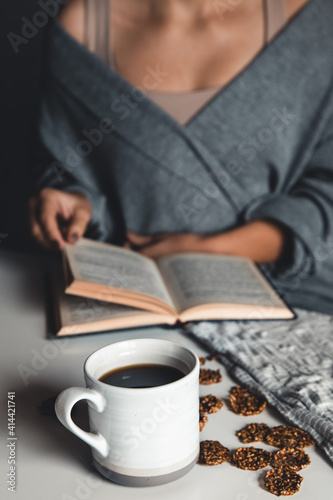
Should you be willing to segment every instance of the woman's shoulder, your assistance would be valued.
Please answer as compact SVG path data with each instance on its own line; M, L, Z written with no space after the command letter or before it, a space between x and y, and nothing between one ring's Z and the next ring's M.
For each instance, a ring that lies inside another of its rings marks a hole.
M84 42L84 28L85 6L84 0L72 0L62 8L58 17L58 20L61 26L74 38L80 43L83 44Z
M315 22L319 21L323 24L329 24L331 25L333 13L333 4L332 0L284 0L285 4L285 10L287 19L290 20L295 17L298 17L298 14L302 14L302 10L310 10Z
M291 18L299 12L310 0L285 0L287 18L289 19Z

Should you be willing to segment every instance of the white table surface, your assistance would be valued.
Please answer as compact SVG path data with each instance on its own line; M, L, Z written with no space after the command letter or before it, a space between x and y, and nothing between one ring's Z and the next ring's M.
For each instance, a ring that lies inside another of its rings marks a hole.
M51 341L47 337L47 326L44 299L43 275L49 264L43 260L1 251L0 256L0 321L1 337L0 364L1 404L0 499L15 498L19 500L107 500L153 499L158 500L204 500L255 500L276 498L259 485L264 471L243 471L226 463L212 467L196 465L185 477L166 485L148 488L129 488L106 481L97 474L92 467L89 447L69 432L54 418L40 414L38 407L42 401L59 393L67 387L84 385L82 364L90 353L103 346L122 339L147 337L166 338L193 348L198 355L207 352L191 339L170 329L158 328L146 328L91 335ZM221 411L209 416L209 420L201 434L201 439L215 439L233 450L241 445L234 433L247 424L253 422L265 422L271 426L286 423L270 408L256 417L243 417L235 415L224 406ZM294 497L300 500L333 499L333 469L320 450L312 447L308 450L312 464L300 473L304 478L300 492ZM7 440L7 394L10 390L16 392L16 445L17 471L16 494L7 490L6 475L9 470ZM228 376L223 366L215 361L206 365L215 369L219 367L223 375L223 383L200 388L202 395L212 393L225 399L229 389L235 383ZM25 383L17 367L34 369ZM257 446L272 450L269 446L257 442ZM40 364L32 368L38 356Z

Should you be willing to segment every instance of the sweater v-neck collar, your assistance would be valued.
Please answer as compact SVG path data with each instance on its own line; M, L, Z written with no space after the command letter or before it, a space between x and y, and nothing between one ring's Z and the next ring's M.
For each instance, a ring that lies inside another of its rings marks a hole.
M216 101L222 99L236 84L240 80L250 72L255 69L262 59L268 57L272 50L282 42L285 37L302 19L307 14L311 15L311 9L318 0L309 0L285 25L269 44L265 45L250 61L243 69L239 72L225 85L215 92L211 98L185 123L181 124L162 108L151 99L149 95L145 95L145 101L152 111L158 112L158 114L163 116L165 120L169 121L172 127L184 131L205 114ZM131 93L138 89L122 76L91 52L83 45L78 42L67 32L62 27L56 18L54 24L60 36L67 38L67 43L71 44L74 50L76 48L88 60L93 64L95 72L104 65L106 73L112 74L113 78L117 77L123 88ZM76 60L79 64L80 59Z
M315 3L320 0L309 0L306 4L301 7L291 19L289 19L283 27L268 44L264 45L260 51L253 57L245 67L241 70L227 83L217 92L211 98L205 105L194 114L192 118L183 125L186 128L190 127L192 123L195 123L199 117L203 116L217 100L222 99L225 94L227 95L232 88L250 72L255 71L259 63L269 56L274 49L278 48L285 38L293 28L297 28L298 24L302 21L303 17L309 14L311 17L311 9Z

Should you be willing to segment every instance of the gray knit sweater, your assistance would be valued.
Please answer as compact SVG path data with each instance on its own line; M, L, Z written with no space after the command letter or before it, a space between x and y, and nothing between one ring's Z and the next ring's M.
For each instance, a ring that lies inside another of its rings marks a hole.
M44 155L37 173L36 190L46 186L69 191L80 190L91 199L95 212L87 235L106 241L121 243L126 228L147 234L163 231L195 232L204 234L221 232L255 219L271 219L290 230L292 245L287 259L265 268L279 290L292 305L332 313L333 295L333 5L332 0L311 0L282 31L232 82L225 87L184 126L178 123L143 94L77 42L55 20L50 24L46 58L45 84L40 117L40 137ZM159 68L149 68L151 78L162 79Z

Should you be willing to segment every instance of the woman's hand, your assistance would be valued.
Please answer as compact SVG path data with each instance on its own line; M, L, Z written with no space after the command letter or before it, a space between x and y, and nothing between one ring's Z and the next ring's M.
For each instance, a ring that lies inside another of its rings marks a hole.
M142 236L130 231L127 232L127 242L124 246L138 251L144 255L153 258L157 258L174 253L189 252L197 252L247 257L260 264L274 262L280 258L285 247L287 236L285 231L273 222L263 221L252 221L240 227L227 232L213 235L201 235L189 233L163 233L152 236Z
M34 237L40 244L49 249L63 249L66 242L73 244L84 234L91 217L92 209L90 201L82 194L78 192L73 192L69 193L49 188L43 188L37 197L29 199L29 212L31 232Z

